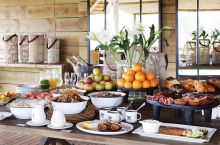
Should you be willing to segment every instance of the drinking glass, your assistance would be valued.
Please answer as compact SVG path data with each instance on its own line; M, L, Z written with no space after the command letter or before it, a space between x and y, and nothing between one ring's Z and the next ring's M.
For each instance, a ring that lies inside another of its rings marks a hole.
M64 84L65 86L69 86L70 82L70 76L69 72L65 72L64 75Z
M70 84L71 86L75 86L77 79L76 74L75 73L71 73L70 78Z

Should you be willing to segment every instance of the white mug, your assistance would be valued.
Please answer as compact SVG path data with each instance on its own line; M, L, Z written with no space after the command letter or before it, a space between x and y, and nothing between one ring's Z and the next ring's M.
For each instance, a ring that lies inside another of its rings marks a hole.
M125 120L125 115L126 107L118 107L117 110L120 114L121 116L121 120Z
M139 120L141 119L141 114L139 113L135 110L126 110L125 113L125 118L126 122L131 123L135 123ZM139 118L138 116L139 114Z
M41 104L37 105L34 105L32 111L32 122L37 124L41 124L45 122L46 120L46 115L44 111L44 105L39 105Z
M99 119L102 121L108 121L109 116L108 115L108 111L111 109L109 108L103 108L99 110Z
M108 111L108 117L109 115L108 120L108 121L112 122L119 123L121 122L121 118L122 118L119 112L117 111Z
M66 119L64 113L61 111L54 111L52 116L51 121L52 126L57 127L63 127L66 123Z

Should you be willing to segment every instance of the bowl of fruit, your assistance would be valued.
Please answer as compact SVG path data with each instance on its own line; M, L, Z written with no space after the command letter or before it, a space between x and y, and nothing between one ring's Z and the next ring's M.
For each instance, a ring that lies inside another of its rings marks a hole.
M86 90L88 92L98 91L102 91L106 90L107 91L114 90L116 86L115 80L114 82L109 75L105 74L102 73L100 68L94 68L92 72L92 74L91 74L83 80L77 82L76 85L77 88L82 90Z
M88 95L91 99L92 104L97 108L114 108L119 106L123 103L123 99L126 94L122 92L110 91L100 91L102 92L97 92L89 93Z
M130 69L127 69L127 71L122 72L118 73L117 86L118 87L124 89L128 89L132 90L139 89L145 89L154 88L158 86L158 81L154 73L149 71L143 71L142 65L140 64L133 64ZM121 69L124 70L126 70L125 69Z

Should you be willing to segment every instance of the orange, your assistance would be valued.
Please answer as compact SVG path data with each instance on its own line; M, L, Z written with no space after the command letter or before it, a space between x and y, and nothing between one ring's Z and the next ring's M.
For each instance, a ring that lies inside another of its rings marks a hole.
M131 75L129 74L125 76L125 80L129 82L135 81L134 80L134 75Z
M128 75L135 75L135 71L131 70L130 70L125 73Z
M144 81L143 82L143 88L150 88L151 86L150 85L150 81L146 80Z
M140 81L134 80L133 83L133 88L136 89L141 89L142 87L142 82Z
M122 78L125 79L125 77L127 74L127 72L125 72L122 74Z
M132 66L132 70L136 72L142 71L142 68L141 64L133 64Z
M154 79L150 80L150 86L152 87L156 87L158 84L158 80L157 79Z
M135 76L135 80L142 81L146 80L145 79L145 75L142 73L137 73Z
M118 79L117 81L117 85L120 87L124 87L125 81L124 79Z
M154 73L149 71L150 72L146 72L146 79L149 80L155 79L155 77Z
M132 82L125 82L124 87L124 88L128 88L128 89L132 88Z

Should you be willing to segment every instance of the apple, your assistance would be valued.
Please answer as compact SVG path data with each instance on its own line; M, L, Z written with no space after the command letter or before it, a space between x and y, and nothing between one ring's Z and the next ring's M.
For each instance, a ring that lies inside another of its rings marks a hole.
M76 87L80 89L84 89L84 85L83 81L79 81L76 83Z
M94 79L96 83L97 82L98 83L102 81L102 74L97 74L99 75L95 75Z
M88 77L84 79L84 84L92 84L93 82L92 78L90 77Z
M104 80L99 83L100 84L105 85L106 82Z
M93 91L94 89L93 85L91 84L84 84L84 90L89 91Z
M92 83L92 84L95 89L97 83L95 82Z
M94 82L95 80L94 79L95 75L94 74L90 74L89 78L90 76Z
M101 73L101 69L99 68L94 68L93 71L94 76L95 75L99 75Z
M103 80L106 81L111 81L111 77L108 75L104 74L103 76Z
M105 86L101 84L96 84L95 90L96 89L98 91L103 91L105 88Z
M105 85L105 90L112 90L113 88L113 84L110 82L106 82Z

